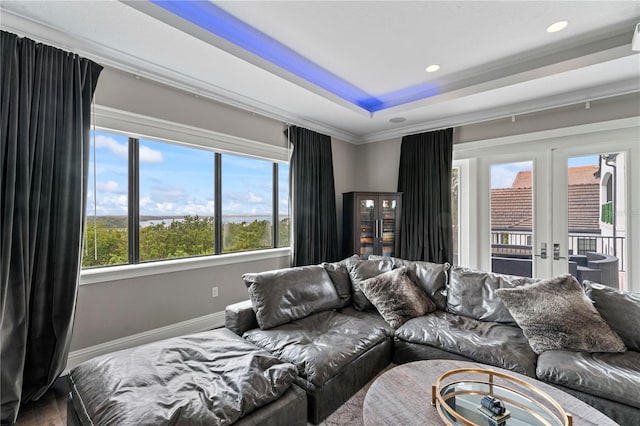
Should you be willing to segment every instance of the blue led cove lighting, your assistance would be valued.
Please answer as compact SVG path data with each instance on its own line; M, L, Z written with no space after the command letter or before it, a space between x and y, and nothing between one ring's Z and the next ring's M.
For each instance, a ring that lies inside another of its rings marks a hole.
M436 95L439 91L436 85L430 84L419 85L375 97L311 61L264 33L252 27L210 2L206 1L184 1L148 0L152 3L178 16L295 75L371 113Z

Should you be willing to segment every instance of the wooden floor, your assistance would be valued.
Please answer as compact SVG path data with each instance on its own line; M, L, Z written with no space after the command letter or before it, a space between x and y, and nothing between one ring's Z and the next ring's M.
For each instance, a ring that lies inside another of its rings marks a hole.
M68 388L65 380L58 379L52 388L42 397L38 401L32 402L22 406L19 412L18 418L15 426L62 426L66 425L67 411L66 407Z

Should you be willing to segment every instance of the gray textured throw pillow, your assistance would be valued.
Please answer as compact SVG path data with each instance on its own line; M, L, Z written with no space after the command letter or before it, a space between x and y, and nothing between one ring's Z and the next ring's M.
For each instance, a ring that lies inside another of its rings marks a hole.
M393 268L393 263L390 259L374 260L353 260L349 259L347 262L347 267L350 276L353 293L352 297L354 309L361 311L374 309L373 306L360 289L360 283L365 280L370 278L392 270Z
M436 306L418 286L409 278L407 267L402 267L365 280L360 283L360 288L364 294L371 302L385 320L392 328L396 329L410 319L436 310Z
M596 309L607 323L619 336L629 350L640 351L640 293L629 292L623 291L586 280L583 283L587 295L593 302Z
M445 291L447 282L447 272L450 268L450 264L446 263L440 264L423 261L414 261L391 257L386 258L392 260L395 268L404 266L408 267L409 278L423 290L435 304L438 310L446 310L447 298ZM368 260L381 260L385 258L377 255L369 255Z
M532 348L537 354L551 350L561 350L581 352L624 352L626 349L621 339L603 319L594 307L575 278L568 273L554 278L514 288L504 288L496 290L496 294L500 297L517 323L522 329Z

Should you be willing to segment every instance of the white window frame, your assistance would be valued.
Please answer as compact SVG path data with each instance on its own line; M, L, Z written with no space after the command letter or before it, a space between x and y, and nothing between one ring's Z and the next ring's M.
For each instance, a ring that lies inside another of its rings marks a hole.
M289 163L289 151L287 147L282 147L164 120L96 105L93 114L93 126L97 130L144 139L150 139L198 148L212 149L219 153L239 155L281 163ZM241 252L174 259L161 260L136 264L119 265L81 269L80 278L80 286L160 274L261 260L274 259L284 257L290 258L291 254L290 246L281 248L259 249Z

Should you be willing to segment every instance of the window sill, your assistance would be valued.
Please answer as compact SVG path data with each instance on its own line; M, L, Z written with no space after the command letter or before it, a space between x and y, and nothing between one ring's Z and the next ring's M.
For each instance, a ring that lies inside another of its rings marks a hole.
M86 285L161 274L195 269L206 268L225 265L290 256L290 248L278 248L226 254L220 255L168 260L132 265L124 265L82 270L80 276L80 285Z

